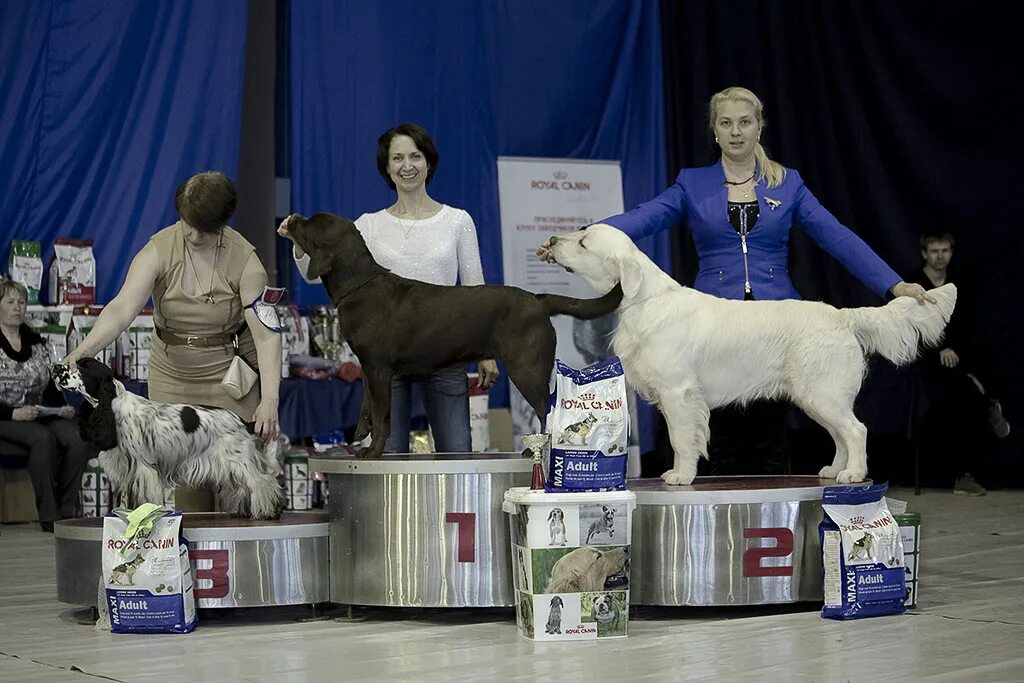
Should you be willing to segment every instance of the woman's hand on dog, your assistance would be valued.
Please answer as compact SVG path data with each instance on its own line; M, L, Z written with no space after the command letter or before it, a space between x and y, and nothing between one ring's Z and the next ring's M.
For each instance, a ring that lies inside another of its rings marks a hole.
M922 305L929 303L935 304L936 300L927 294L927 290L919 284L901 281L892 287L890 290L894 297L907 296L914 298Z
M500 372L495 360L481 360L478 364L478 370L480 382L479 385L482 390L487 390L500 378Z
M303 251L294 240L289 230L289 223L297 214L292 214L282 220L277 230L278 235L292 241L295 254L299 259L304 255Z
M546 242L539 246L536 251L537 256L543 261L554 264L556 261L549 248L550 242Z
M27 405L13 409L11 416L14 421L23 421L27 422L36 420L39 415L38 407L33 405Z
M273 399L263 398L254 414L254 431L266 440L276 437L279 433L278 406L277 400Z

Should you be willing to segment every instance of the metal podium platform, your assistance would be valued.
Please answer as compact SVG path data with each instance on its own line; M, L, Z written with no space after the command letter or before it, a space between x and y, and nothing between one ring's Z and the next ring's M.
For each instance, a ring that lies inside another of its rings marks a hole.
M514 605L508 523L501 508L504 492L511 487L529 485L533 462L517 453L435 454L426 455L404 454L374 459L357 459L339 450L310 458L310 469L329 475L330 601L358 605L432 607L489 607Z
M183 513L183 533L189 544L190 557L196 582L195 597L199 608L275 606L328 602L328 534L327 515L320 512L284 512L279 520L252 520L235 518L223 513L187 513ZM61 602L95 607L101 568L102 518L84 518L58 521L54 524L57 576L57 596Z
M824 486L835 485L835 481L811 476L737 476L729 477L698 477L691 486L667 486L659 479L630 480L627 487L638 497L633 519L631 597L632 604L673 606L754 605L822 600L822 560L817 528L822 518L821 498Z

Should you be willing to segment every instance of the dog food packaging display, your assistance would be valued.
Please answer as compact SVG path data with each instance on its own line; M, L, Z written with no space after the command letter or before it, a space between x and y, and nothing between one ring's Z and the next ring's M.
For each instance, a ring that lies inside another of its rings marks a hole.
M26 310L25 323L44 338L52 361L57 362L65 357L71 349L69 345L69 335L71 330L74 307L70 306L51 306L31 305Z
M525 638L538 641L590 640L627 637L630 579L629 566L631 522L636 503L635 493L627 491L553 494L521 487L505 491L503 506L509 517L511 537L512 573L516 596L517 630Z
M151 310L147 309L137 316L120 338L118 355L122 363L120 374L129 380L142 381L148 381L148 365L152 338L154 334L155 326Z
M305 450L293 449L285 452L283 456L284 464L285 504L287 510L310 510L313 506L313 490L315 483L312 478L308 462L308 454Z
M552 436L551 454L546 464L546 490L550 492L621 490L625 488L629 426L629 414L627 402L627 388L621 363L616 356L581 370L575 370L556 359L556 384L551 407L547 416L547 430Z
M822 501L824 517L819 526L824 568L824 605L821 616L834 619L849 619L898 614L905 612L906 586L903 543L900 528L887 506L885 496L887 484L870 485L832 486L825 488Z
M110 507L110 483L99 462L98 458L90 458L87 463L82 475L80 490L80 499L83 517L102 517L108 514Z
M96 322L103 307L87 306L74 308L71 327L68 337L68 346L69 352L74 350L87 336ZM121 364L116 340L94 356L117 373L121 371Z
M187 543L181 533L182 515L153 504L146 504L132 511L118 510L104 518L102 556L102 580L104 584L105 601L111 629L114 633L184 633L192 631L197 623L192 574Z
M920 564L921 518L920 513L904 513L894 515L894 519L899 526L904 553L904 561L906 585L905 592L905 606L909 608L917 607Z
M486 390L480 388L480 379L478 373L468 373L470 429L471 433L471 447L474 452L484 452L490 450L489 409L489 396Z
M278 305L276 307L282 330L282 378L290 377L290 370L291 358L297 356L308 355L310 351L309 319L301 315L298 306L292 305Z
M54 256L49 268L49 303L54 304L90 305L95 303L96 265L92 248L93 240L58 238L54 245Z
M39 293L42 285L43 269L40 243L32 241L20 240L13 240L9 251L8 272L11 279L24 285L28 292L28 304L32 305L41 303Z

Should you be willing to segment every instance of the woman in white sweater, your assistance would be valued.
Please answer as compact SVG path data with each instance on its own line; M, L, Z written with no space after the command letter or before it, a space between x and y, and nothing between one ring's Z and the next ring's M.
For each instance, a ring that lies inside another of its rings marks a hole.
M479 285L484 283L475 226L467 211L439 203L429 196L426 187L436 172L439 156L433 140L423 128L415 124L403 124L385 132L378 140L377 165L383 180L398 194L395 203L377 212L363 214L355 222L376 262L400 276L438 285ZM391 433L385 445L385 452L405 452L409 450L409 426L411 389L414 382L422 386L428 418L438 452L470 452L471 448L466 367L458 365L425 375L395 377L392 382ZM495 360L480 360L479 366L481 388L487 390L499 376ZM300 273L307 282L320 282L306 278L309 256L293 243L293 254ZM287 218L278 229L279 234L288 238Z

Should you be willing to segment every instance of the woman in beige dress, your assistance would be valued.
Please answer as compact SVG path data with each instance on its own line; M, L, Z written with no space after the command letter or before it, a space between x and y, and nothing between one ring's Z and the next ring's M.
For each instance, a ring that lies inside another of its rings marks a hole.
M149 399L162 402L209 405L230 409L246 421L255 421L255 431L267 439L277 435L281 352L281 336L263 325L250 305L263 294L268 276L252 245L226 224L236 206L235 187L223 173L207 172L192 176L178 187L174 205L181 220L157 232L134 258L118 296L104 307L91 332L63 362L70 363L96 354L126 330L152 296L155 328L149 363ZM236 341L239 351L260 374L258 385L238 401L227 395L220 383L234 358Z

